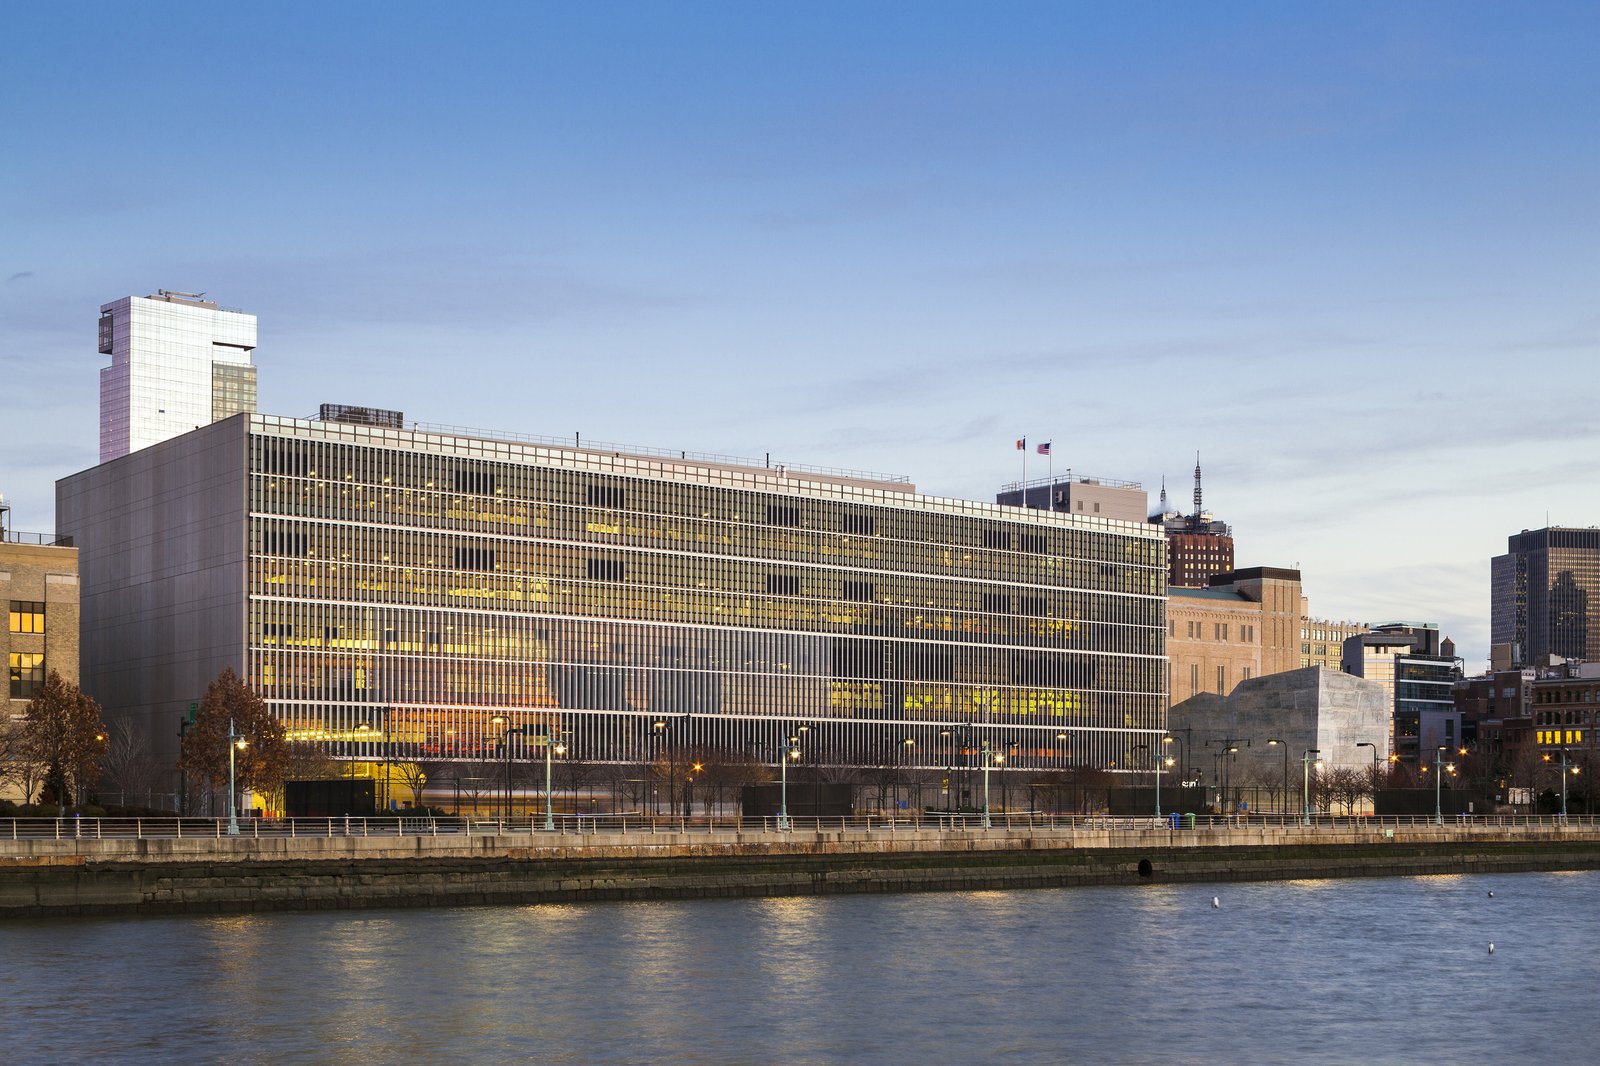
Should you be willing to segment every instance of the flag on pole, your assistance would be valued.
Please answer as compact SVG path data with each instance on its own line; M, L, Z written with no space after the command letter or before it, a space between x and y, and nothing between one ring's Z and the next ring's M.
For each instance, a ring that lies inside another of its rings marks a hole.
M1051 455L1051 446L1052 442L1044 442L1036 446L1036 451L1042 455Z
M1017 450L1025 450L1026 446L1026 437L1017 440L1015 446Z

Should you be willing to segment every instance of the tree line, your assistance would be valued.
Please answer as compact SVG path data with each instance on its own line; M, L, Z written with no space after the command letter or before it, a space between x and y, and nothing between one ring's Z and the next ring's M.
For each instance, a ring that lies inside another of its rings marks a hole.
M144 791L166 772L149 751L145 735L124 722L113 728L105 722L98 702L52 670L20 720L0 724L0 784L16 784L26 803L58 808L63 816L73 809L84 809L97 784L126 796ZM232 748L236 789L274 794L293 776L326 776L337 772L337 764L316 746L289 742L281 722L230 667L210 683L183 735L177 769L193 782L212 790L225 786L229 776L229 753Z

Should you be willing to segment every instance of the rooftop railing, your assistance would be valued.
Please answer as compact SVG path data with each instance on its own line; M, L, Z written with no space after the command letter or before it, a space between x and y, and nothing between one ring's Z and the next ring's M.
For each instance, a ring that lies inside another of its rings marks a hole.
M0 529L0 543L9 543L31 545L73 547L72 537L55 534L28 532Z
M863 470L779 461L775 461L769 452L762 460L741 456L582 439L578 433L565 437L521 433L412 421L406 428L419 432L526 443L683 461L808 474L898 484L910 484L909 476Z
M1075 474L1070 468L1056 475L1002 484L1001 492L1013 492L1068 483L1103 486L1130 489L1141 489L1143 485L1139 482L1081 474Z

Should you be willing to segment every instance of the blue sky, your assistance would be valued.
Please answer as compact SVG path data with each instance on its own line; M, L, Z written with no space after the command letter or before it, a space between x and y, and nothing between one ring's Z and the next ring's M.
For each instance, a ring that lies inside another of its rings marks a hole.
M1014 4L264 5L176 5L12 5L0 33L0 484L21 530L53 527L53 480L97 461L97 305L162 287L205 292L258 315L261 409L303 416L325 401L397 407L416 420L908 473L924 491L983 499L1020 473L1014 438L1054 441L1056 468L1168 486L1186 503L1195 452L1204 458L1207 506L1235 527L1240 565L1300 565L1314 613L1333 618L1437 620L1475 668L1488 650L1488 560L1521 528L1600 524L1594 359L1600 346L1600 7L1591 3Z

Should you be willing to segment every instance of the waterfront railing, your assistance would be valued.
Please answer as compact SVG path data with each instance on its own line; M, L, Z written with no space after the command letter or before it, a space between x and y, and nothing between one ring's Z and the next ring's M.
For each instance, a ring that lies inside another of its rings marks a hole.
M981 814L930 814L915 818L866 815L788 817L786 827L778 816L669 818L640 813L560 815L550 830L541 814L528 818L338 816L326 818L249 818L238 821L238 836L252 838L363 837L530 837L538 839L616 835L702 834L735 837L746 834L934 832L940 834L981 834L999 831L1125 833L1167 832L1177 836L1195 830L1291 828L1349 831L1448 826L1457 828L1600 827L1600 815L1457 815L1437 821L1431 816L1316 815L1308 821L1292 815L1130 817L1102 815L992 814L986 822ZM227 818L161 817L68 817L0 819L0 840L139 839L230 839Z

